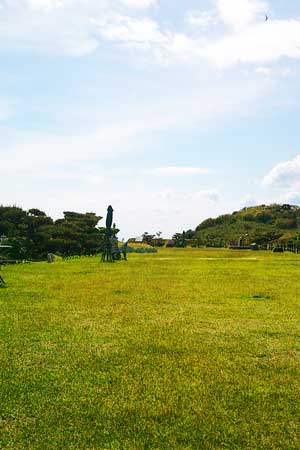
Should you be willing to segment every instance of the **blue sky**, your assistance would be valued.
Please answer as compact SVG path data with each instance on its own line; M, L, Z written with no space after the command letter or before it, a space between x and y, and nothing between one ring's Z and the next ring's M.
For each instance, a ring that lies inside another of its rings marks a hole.
M57 219L64 210L91 211L104 215L109 203L115 208L115 219L124 237L162 230L165 236L184 229L193 228L205 218L259 203L283 202L300 203L300 142L299 129L300 81L300 7L297 2L278 0L27 0L0 0L0 45L1 67L0 75L1 191L3 204L15 204L25 208L39 207Z

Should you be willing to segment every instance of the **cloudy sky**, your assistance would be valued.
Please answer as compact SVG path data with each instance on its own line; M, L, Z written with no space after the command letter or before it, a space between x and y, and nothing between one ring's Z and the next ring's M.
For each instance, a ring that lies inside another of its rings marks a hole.
M258 203L281 202L300 203L300 145L299 122L300 94L300 3L290 0L0 0L0 58L1 203L5 205L15 204L24 208L39 207L57 219L65 209L82 212L93 211L103 216L109 203L115 208L115 219L124 237L162 230L165 236L184 229L193 228L205 218Z

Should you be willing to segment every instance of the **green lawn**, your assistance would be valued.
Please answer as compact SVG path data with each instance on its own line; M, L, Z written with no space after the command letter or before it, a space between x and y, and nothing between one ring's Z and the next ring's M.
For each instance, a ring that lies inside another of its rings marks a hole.
M300 255L220 250L180 250L170 249L154 254L130 254L128 262L100 265L97 257L51 264L43 263L5 267L1 272L8 285L0 291L0 448L7 450L100 450L104 449L133 450L243 449L256 450L279 450L300 449Z

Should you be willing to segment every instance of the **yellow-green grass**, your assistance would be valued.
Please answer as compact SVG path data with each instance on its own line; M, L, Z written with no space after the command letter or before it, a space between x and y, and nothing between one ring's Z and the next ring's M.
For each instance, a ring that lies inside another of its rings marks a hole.
M104 449L133 450L250 449L283 450L300 449L300 295L300 255L244 251L185 249L162 249L156 254L130 254L128 262L101 265L98 258L5 267L2 274L8 284L0 293L0 448L8 450L100 450Z
M128 242L128 246L135 249L140 248L153 248L152 246L146 243L140 242ZM120 244L122 244L121 242Z

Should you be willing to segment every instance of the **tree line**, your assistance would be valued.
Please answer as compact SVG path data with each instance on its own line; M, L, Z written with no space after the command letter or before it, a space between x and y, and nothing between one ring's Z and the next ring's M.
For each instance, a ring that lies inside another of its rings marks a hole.
M98 228L97 226L102 217L92 212L83 213L79 213L67 211L63 213L64 217L55 221L44 212L38 209L30 209L26 211L19 207L13 206L0 206L0 236L5 236L7 242L11 247L9 252L12 259L30 259L34 260L45 259L49 252L62 256L85 255L95 254L100 252L102 248L104 228Z

